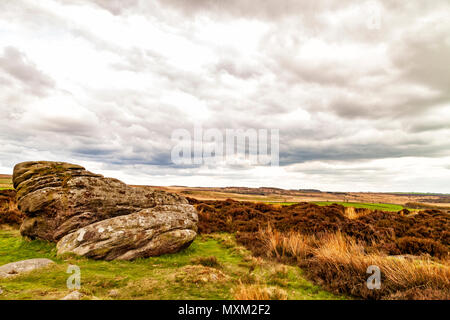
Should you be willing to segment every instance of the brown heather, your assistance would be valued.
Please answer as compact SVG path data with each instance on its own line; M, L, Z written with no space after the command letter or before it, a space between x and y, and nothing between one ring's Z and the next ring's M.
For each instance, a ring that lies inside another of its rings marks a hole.
M322 207L309 203L301 203L289 206L276 206L260 203L240 202L229 199L225 201L201 201L189 199L199 213L199 233L224 232L234 233L238 242L250 249L255 256L267 257L283 262L300 266L311 279L336 293L347 294L356 297L370 299L450 299L450 269L449 258L450 236L450 216L446 211L430 210L413 213L403 210L397 213L393 212L374 211L366 209L349 209L337 204ZM372 265L379 266L381 273L381 289L368 290L366 283L368 277L367 268ZM258 288L242 288L242 296L250 296L249 290L255 296L264 295Z

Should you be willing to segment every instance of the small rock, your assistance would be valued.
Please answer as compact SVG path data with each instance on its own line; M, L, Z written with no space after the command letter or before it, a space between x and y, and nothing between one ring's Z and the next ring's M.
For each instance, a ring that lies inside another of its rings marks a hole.
M78 291L74 291L70 293L64 297L59 300L80 300L83 296L83 294Z
M5 278L10 278L23 273L29 272L46 267L54 263L52 260L43 258L38 258L36 259L31 259L14 262L0 266L0 279Z
M117 297L119 295L119 291L115 289L113 289L109 291L108 294L110 297Z

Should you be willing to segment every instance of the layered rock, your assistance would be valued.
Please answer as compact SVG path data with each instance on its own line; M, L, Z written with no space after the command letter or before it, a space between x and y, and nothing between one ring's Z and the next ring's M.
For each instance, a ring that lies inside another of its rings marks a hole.
M128 259L176 251L188 245L196 235L197 227L197 213L184 197L163 191L128 186L119 180L92 173L77 165L60 162L39 161L19 163L14 167L13 182L17 192L18 207L26 216L21 226L22 235L32 238L38 238L56 242L65 237L59 246L61 252L73 252L98 258L113 259L117 258ZM101 228L114 231L95 234L91 233ZM80 241L75 241L84 230L87 237ZM162 239L171 238L170 242ZM126 255L129 250L134 252ZM154 249L150 249L153 243Z
M57 243L58 254L72 253L96 259L116 260L127 260L176 252L182 248L189 246L196 236L196 227L197 215L195 210L192 206L185 204L178 205L161 205L124 216L107 219L87 226L65 236Z

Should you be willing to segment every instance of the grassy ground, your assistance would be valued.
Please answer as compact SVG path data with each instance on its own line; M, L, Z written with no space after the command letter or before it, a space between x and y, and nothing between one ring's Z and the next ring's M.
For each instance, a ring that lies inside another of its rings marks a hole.
M0 265L19 260L34 258L49 258L57 263L46 269L9 279L0 279L0 288L4 291L0 295L0 299L59 299L70 292L66 287L66 281L69 276L66 272L69 265L78 265L81 270L81 292L89 299L95 298L106 299L232 299L237 297L236 292L247 292L245 288L265 288L277 293L273 298L301 299L344 299L344 296L336 296L321 289L304 278L302 270L297 267L283 265L252 257L246 249L237 245L231 234L216 234L205 236L199 236L189 248L176 254L132 261L98 261L76 257L56 257L55 245L41 241L27 241L21 238L17 230L0 230ZM218 281L205 280L213 272ZM213 268L205 267L210 264L212 256L216 257L213 261Z
M404 207L400 205L383 203L364 203L342 202L331 202L319 201L315 201L311 203L314 203L321 206L326 206L335 203L342 205L346 207L365 208L375 210L389 211L396 212L402 210ZM272 204L288 205L292 205L298 203L296 202L268 202Z

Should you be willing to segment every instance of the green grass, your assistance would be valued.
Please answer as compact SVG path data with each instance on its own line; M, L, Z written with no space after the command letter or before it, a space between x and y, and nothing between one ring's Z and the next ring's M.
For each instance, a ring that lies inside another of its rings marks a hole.
M11 279L0 279L0 287L3 291L0 299L59 299L70 292L66 287L66 282L70 274L65 273L70 264L79 266L81 270L81 291L87 298L116 299L233 299L233 289L241 283L255 283L260 285L279 288L287 293L289 299L343 299L343 296L336 296L309 282L298 267L290 266L281 266L285 272L279 272L280 265L264 260L255 265L255 260L246 249L237 245L234 240L234 236L229 234L217 234L198 237L189 248L175 254L132 261L99 261L72 256L56 257L55 245L42 241L28 241L21 238L17 230L0 230L0 265L21 260L40 257L51 259L57 263L48 268ZM193 281L190 277L183 280L182 268L191 265L201 258L215 256L220 264L219 270L229 278L225 281L213 281L203 282ZM109 293L114 288L118 294L112 298Z
M317 201L316 201L310 203L313 203L321 206L325 206L330 205L336 203L344 206L344 207L367 208L367 209L376 210L389 211L396 212L401 210L405 208L401 205L394 204L378 203L361 203L345 202ZM297 203L298 202L269 202L270 204L289 205L293 205Z

